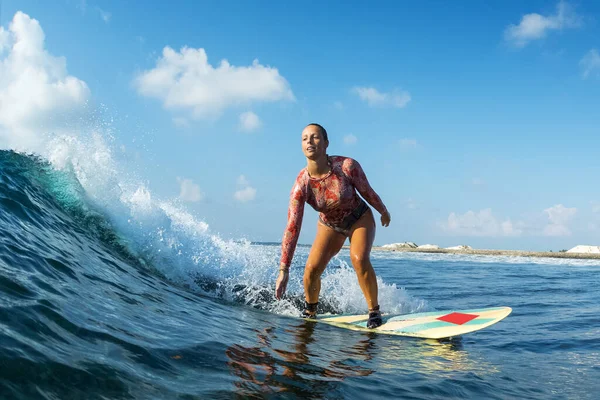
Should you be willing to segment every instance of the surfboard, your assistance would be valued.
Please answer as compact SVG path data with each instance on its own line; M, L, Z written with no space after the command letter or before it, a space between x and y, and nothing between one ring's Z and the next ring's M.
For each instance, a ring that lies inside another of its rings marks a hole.
M366 328L368 315L342 315L334 316L318 315L317 321L348 329L395 335L431 339L441 339L455 337L486 328L506 318L513 310L509 307L497 307L493 308L487 308L463 310L442 311L407 314L382 314L383 323L380 327L373 329Z

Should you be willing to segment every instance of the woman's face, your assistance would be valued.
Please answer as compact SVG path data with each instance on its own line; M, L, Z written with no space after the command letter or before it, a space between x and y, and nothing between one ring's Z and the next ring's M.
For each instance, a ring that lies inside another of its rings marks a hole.
M328 146L328 142L323 137L321 131L318 126L309 125L303 130L302 135L302 149L305 156L310 159L317 159L322 156L326 154L326 150Z

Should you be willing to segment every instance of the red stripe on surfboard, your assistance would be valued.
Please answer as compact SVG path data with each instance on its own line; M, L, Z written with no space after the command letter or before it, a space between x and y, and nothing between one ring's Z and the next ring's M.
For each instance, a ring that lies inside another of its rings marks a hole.
M468 314L456 312L454 312L437 318L437 320L441 320L442 321L452 323L458 325L462 325L478 317L478 315Z

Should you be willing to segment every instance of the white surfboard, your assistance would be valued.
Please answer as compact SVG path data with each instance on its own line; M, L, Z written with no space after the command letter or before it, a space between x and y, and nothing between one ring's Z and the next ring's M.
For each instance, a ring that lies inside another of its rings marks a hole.
M369 315L356 315L318 316L316 321L323 322L347 329L365 331L404 336L433 339L440 339L453 337L480 330L496 323L508 316L513 310L509 307L489 308L448 311L442 311L408 314L382 314L383 324L379 327L371 330L365 326Z

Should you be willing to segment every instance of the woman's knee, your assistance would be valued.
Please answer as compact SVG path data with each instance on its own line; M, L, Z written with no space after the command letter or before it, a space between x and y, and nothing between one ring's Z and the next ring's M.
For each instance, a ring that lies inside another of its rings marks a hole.
M313 279L317 278L321 276L325 268L325 266L321 265L318 263L312 263L308 262L305 267L304 274L304 278L305 280L309 279Z
M361 252L359 253L352 253L350 254L351 260L353 266L357 272L366 270L370 268L372 268L369 254L368 254Z

